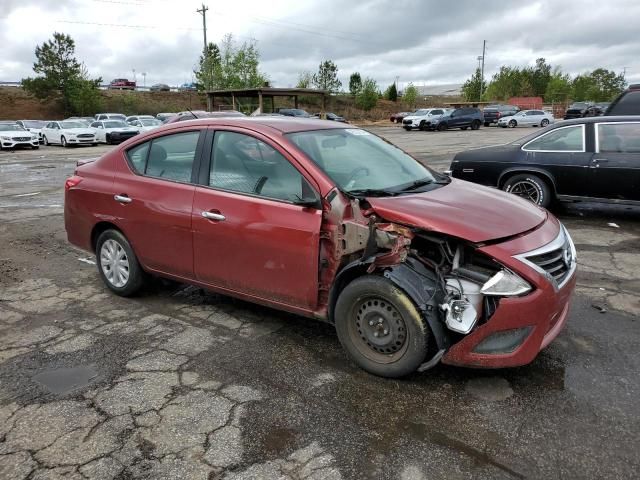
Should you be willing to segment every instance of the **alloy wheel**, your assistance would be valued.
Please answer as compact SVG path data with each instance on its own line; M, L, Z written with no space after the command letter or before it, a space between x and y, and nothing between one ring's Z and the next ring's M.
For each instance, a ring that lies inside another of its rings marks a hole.
M522 180L512 185L509 192L516 195L528 200L536 204L539 204L540 198L540 192L536 184L526 180Z
M125 287L129 280L129 261L126 252L120 243L112 239L107 239L102 245L100 253L100 262L101 268L108 282L115 287L120 288Z

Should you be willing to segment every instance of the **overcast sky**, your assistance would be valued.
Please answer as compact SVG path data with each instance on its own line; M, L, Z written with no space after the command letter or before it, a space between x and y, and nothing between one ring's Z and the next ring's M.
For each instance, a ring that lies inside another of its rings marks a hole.
M208 6L208 40L217 42L227 33L233 33L239 41L256 38L261 55L261 69L277 87L295 86L300 71L317 71L320 60L331 59L338 65L340 78L346 88L349 75L354 71L375 78L383 88L399 77L399 82L431 85L464 82L478 65L477 56L482 53L482 40L487 40L485 73L488 78L503 64L523 66L532 64L540 56L572 75L601 66L621 73L625 67L628 82L640 82L640 0L601 1L579 0L512 2L485 0L428 1L416 0L260 0L204 1ZM34 48L58 31L69 34L75 39L77 58L85 63L92 76L102 76L105 82L117 77L135 77L142 84L142 72L146 72L146 86L159 82L174 85L193 80L191 72L202 50L202 17L195 11L202 1L186 0L0 0L0 81L15 81L33 74Z

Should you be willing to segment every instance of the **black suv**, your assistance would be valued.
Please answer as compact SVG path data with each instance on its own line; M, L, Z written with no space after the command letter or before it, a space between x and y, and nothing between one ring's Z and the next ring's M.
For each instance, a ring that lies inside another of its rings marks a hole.
M310 118L311 116L309 113L302 109L290 108L281 108L277 110L277 114L278 113L282 115L295 117L306 118Z
M606 116L633 115L640 115L640 84L632 84L612 102L604 115Z
M484 108L483 115L484 113L484 126L487 127L493 124L497 125L499 120L501 117L510 116L514 115L520 111L519 107L512 105L508 105L498 104L496 105L490 105Z
M456 109L449 113L432 121L431 126L431 130L445 130L449 128L460 128L465 131L469 127L473 130L479 129L484 120L483 113L477 108L465 107Z

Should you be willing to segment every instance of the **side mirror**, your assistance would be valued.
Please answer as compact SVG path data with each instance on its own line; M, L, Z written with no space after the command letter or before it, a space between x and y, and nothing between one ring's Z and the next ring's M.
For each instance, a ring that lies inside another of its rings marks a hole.
M297 197L293 202L294 205L303 206L301 207L308 208L312 208L318 210L322 208L322 206L320 200L316 198L303 198Z

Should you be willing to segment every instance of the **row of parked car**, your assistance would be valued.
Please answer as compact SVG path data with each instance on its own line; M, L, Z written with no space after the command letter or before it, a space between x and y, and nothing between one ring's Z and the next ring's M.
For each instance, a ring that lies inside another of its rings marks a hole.
M553 115L542 110L527 110L521 111L516 107L508 105L496 105L487 107L482 111L476 107L450 108L434 108L420 109L407 115L397 114L391 117L391 122L401 122L404 129L408 131L415 130L443 130L454 128L478 130L483 123L485 127L495 124L502 127L533 126L545 127L550 124L554 123Z
M187 110L180 112L163 112L156 115L138 115L128 116L118 113L101 113L91 117L72 117L59 121L30 120L0 121L0 149L12 149L18 147L30 147L37 150L40 144L48 145L53 144L68 147L76 145L95 145L99 143L118 144L138 134L158 127L165 124L205 118L242 117L247 116L239 111L229 110L213 112ZM275 116L303 118L320 118L320 113L312 115L302 109L282 108L275 113L259 114L261 116ZM346 122L345 118L330 112L325 114L328 121Z

